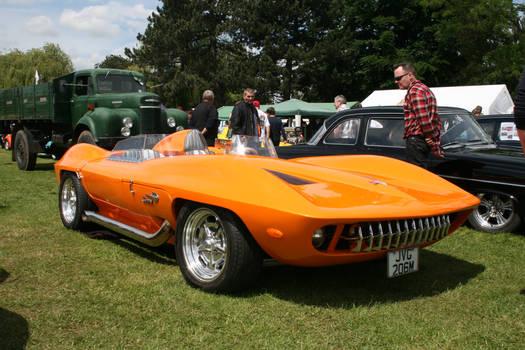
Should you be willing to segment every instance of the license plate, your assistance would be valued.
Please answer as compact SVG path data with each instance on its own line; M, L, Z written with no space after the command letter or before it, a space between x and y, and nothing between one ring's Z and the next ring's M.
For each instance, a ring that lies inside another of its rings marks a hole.
M418 271L418 266L419 250L418 246L413 248L410 248L391 251L388 252L388 267L387 265L388 273L388 277L395 277Z

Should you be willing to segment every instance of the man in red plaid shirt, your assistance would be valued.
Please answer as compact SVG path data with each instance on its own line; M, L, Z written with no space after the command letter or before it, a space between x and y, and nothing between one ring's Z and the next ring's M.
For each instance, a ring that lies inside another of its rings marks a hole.
M406 141L407 161L422 167L424 167L431 149L436 157L444 157L443 151L440 144L440 135L441 123L438 113L436 100L434 95L428 87L416 78L415 74L415 70L412 64L407 62L394 64L394 80L401 90L407 90L404 103L404 123L405 129L403 137Z

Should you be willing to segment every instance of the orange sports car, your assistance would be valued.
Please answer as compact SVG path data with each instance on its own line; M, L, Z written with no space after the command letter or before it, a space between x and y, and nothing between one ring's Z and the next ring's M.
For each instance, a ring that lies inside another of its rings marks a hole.
M350 263L387 257L388 277L418 271L419 249L446 237L460 226L479 202L478 198L426 170L396 159L367 155L316 157L287 160L277 159L272 143L247 136L234 136L229 143L208 148L197 130L184 130L170 135L141 135L122 140L111 152L90 144L78 144L70 148L55 166L59 188L59 211L64 226L71 229L81 229L90 221L151 246L158 246L166 242L175 244L176 259L184 277L190 285L212 292L228 292L240 289L255 281L266 256L286 264L305 266L320 266Z

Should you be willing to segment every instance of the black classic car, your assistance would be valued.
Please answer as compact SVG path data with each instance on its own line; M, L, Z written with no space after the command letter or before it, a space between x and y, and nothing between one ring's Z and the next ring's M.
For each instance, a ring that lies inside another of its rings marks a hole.
M475 229L491 233L516 231L521 225L525 212L525 158L520 150L500 149L465 109L440 107L439 112L442 123L442 144L445 154L445 159L436 158L432 153L427 160L427 169L454 183L460 187L478 196L481 200L479 207L469 218L469 222ZM405 149L405 142L402 138L404 128L402 107L370 107L343 111L328 118L306 144L276 148L280 158L291 158L330 155L353 154L369 154L382 155L406 160Z
M493 115L483 115L476 117L476 120L491 137L498 146L502 148L521 149L521 145L517 133L513 114L495 114Z

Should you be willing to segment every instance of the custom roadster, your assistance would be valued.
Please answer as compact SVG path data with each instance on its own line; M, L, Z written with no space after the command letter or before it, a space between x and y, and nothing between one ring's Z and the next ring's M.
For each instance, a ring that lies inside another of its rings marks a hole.
M481 203L469 218L469 222L475 229L490 233L518 231L525 216L525 160L521 149L500 149L466 110L458 108L438 107L442 123L442 142L445 158L437 158L431 153L426 161L426 168L481 198ZM402 138L404 130L403 107L368 107L340 112L325 120L323 124L306 144L277 148L278 157L285 159L317 156L371 154L385 156L406 160L405 142ZM388 165L377 163L378 168L388 169Z
M273 143L246 136L233 136L231 143L208 148L197 130L185 130L169 135L140 135L120 141L111 152L90 144L76 144L54 165L59 184L59 211L64 227L81 230L90 221L151 246L158 246L166 242L175 244L176 258L182 274L190 285L212 292L229 292L243 288L256 280L264 258L269 257L283 263L302 266L322 266L348 263L388 257L389 277L417 270L419 249L446 237L461 225L479 202L477 198L430 172L402 161L378 156L346 156L307 158L296 160L277 160Z

